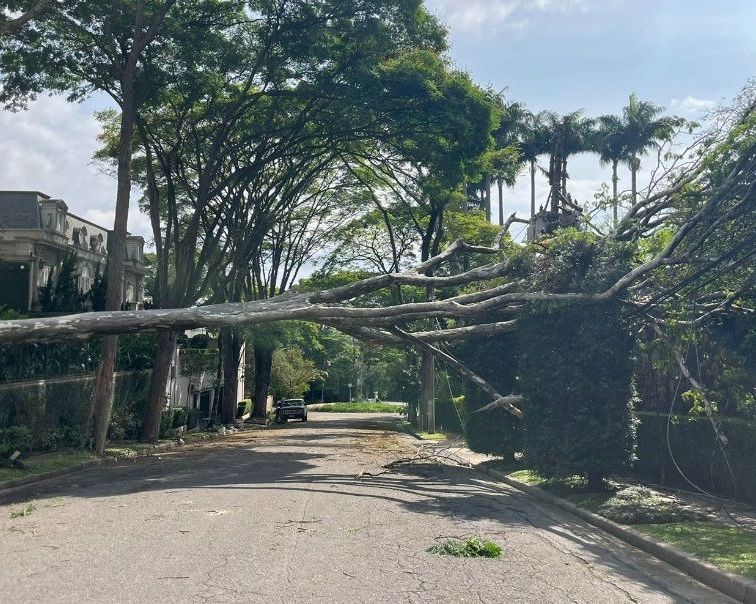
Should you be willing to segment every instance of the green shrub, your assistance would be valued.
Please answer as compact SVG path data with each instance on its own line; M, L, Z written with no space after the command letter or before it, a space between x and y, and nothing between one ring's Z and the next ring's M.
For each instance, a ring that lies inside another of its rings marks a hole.
M522 422L503 409L481 412L477 411L492 402L491 398L475 386L464 384L465 392L464 397L455 397L456 404L461 406L461 415L465 422L465 435L468 445L473 451L494 455L498 455L511 459L515 453L522 450L523 444ZM518 360L518 340L514 334L503 334L499 335L472 339L456 348L456 356L472 370L485 379L502 394L509 394L515 389ZM495 315L482 316L481 321L490 322L505 320L502 316ZM451 413L457 413L451 408Z
M13 454L17 450L24 452L29 449L31 445L31 432L25 427L20 426L10 427L11 428L0 429L0 459L4 459Z
M582 305L530 305L521 320L520 370L521 386L524 397L526 444L525 453L528 466L548 478L580 475L587 478L592 487L597 487L605 477L629 469L634 453L634 418L632 410L632 353L634 342L629 330L623 326L619 305L612 303Z
M756 422L736 419L725 419L722 423L722 430L729 442L724 451L715 441L714 433L708 418L674 415L670 424L669 444L677 464L689 480L706 490L751 503L756 505ZM638 430L638 461L636 469L638 474L648 479L670 485L690 487L681 476L674 464L667 445L667 414L639 413L640 422Z
M172 410L168 410L161 413L161 419L160 423L159 438L162 439L168 438L171 436L171 432L173 424L173 415Z
M184 407L177 407L173 409L172 428L178 428L187 424L188 416L188 409Z
M201 415L201 410L197 408L193 408L188 410L187 417L187 429L190 430L194 429L198 426Z

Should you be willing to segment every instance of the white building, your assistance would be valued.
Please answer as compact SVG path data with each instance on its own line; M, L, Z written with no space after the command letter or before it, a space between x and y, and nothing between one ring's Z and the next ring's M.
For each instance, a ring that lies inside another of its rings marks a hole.
M0 191L0 304L23 312L38 311L40 288L45 287L52 278L57 278L65 254L73 252L76 256L79 288L84 294L90 290L97 274L104 274L113 239L112 231L69 212L67 203L36 191ZM123 296L123 308L136 309L142 306L146 271L143 260L144 239L130 235L127 240Z

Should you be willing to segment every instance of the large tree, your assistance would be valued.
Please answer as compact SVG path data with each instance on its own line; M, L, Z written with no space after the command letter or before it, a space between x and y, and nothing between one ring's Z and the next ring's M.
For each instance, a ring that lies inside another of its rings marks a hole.
M630 94L628 105L623 110L623 121L622 128L624 132L623 138L626 146L627 155L626 159L630 168L632 181L631 188L633 204L637 203L637 174L640 168L640 158L651 150L659 147L660 143L670 140L678 126L682 125L683 121L680 117L662 116L664 109L650 102L639 100L635 94Z
M96 91L108 94L120 109L117 162L117 191L115 203L115 218L107 270L106 308L117 311L122 305L123 276L131 186L131 168L134 130L139 108L171 75L168 63L175 47L186 45L190 37L200 37L217 18L219 11L238 8L241 3L212 0L101 2L77 0L64 3L56 3L55 10L30 10L27 21L11 35L0 38L1 102L12 108L22 107L31 98L44 91L65 93L72 99L80 99ZM96 451L103 452L112 407L117 341L116 337L105 337L101 347L101 357L91 409Z
M618 169L619 163L628 159L629 148L628 131L622 119L614 115L605 115L598 118L598 127L595 137L594 149L599 155L601 163L612 165L612 214L614 228L619 223L618 211L619 202L618 195Z

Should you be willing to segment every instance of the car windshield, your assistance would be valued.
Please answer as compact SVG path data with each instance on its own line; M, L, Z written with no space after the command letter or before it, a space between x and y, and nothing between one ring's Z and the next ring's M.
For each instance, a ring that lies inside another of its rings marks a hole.
M304 406L304 401L301 399L295 399L293 400L286 400L281 402L280 406L283 407L297 407Z

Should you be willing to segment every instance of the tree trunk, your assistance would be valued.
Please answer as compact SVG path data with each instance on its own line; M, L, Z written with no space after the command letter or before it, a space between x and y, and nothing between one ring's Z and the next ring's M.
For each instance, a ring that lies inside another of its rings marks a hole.
M131 186L131 170L135 115L135 96L133 86L133 74L127 72L121 81L122 97L122 107L120 128L116 203L114 229L110 236L107 269L106 311L116 311L121 309L123 297L123 280ZM104 452L113 403L115 365L117 354L118 336L107 336L102 339L101 358L94 385L90 410L90 417L94 427L95 451L102 456Z
M531 160L530 165L531 191L531 219L535 218L536 212L536 203L535 182L536 168L536 164L535 160Z
M618 160L614 159L612 165L613 173L612 177L613 189L613 224L615 228L618 224L618 176L617 172L618 168Z
M94 449L98 454L103 455L112 411L115 383L115 366L117 354L118 336L106 336L101 339L100 360L96 374L90 405L89 425L88 430L94 440Z
M504 215L503 192L503 181L500 177L497 181L498 189L498 199L499 221L499 225L502 226L504 225Z
M486 174L484 184L484 190L483 194L484 200L484 206L486 217L487 222L491 223L492 214L491 209L491 176Z
M239 377L242 343L242 335L236 330L232 328L223 328L220 333L223 340L222 352L223 366L223 378L224 384L221 408L221 420L223 424L233 424L236 419L236 413L239 400L237 389Z
M632 202L634 206L637 202L637 173L639 166L640 161L635 156L631 160L631 179Z
M159 439L161 416L165 401L166 386L169 378L177 340L177 333L173 331L159 331L157 338L157 346L148 394L148 406L143 439L149 443L156 444Z
M435 432L435 364L433 355L429 352L424 350L421 353L421 364L420 369L421 375L420 402L419 425L420 429L431 433Z
M255 343L254 348L255 380L253 417L260 419L264 419L267 414L267 400L270 383L272 366L273 350L269 347Z

